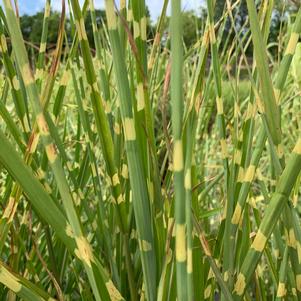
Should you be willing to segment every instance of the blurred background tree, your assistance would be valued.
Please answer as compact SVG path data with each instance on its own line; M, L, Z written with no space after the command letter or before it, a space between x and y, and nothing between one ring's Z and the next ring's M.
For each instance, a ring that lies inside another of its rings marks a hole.
M271 28L268 42L271 43L271 50L273 54L277 54L277 47L278 39L281 38L281 30L285 29L287 24L290 24L292 19L299 8L301 4L299 0L275 0L275 7L272 16ZM207 16L207 11L205 6L200 6L199 11L187 10L183 12L183 39L186 47L189 48L196 43L202 35ZM40 11L34 15L24 15L20 17L20 22L23 35L25 41L33 44L38 47L41 37L44 11ZM233 14L235 21L235 26L237 31L241 31L242 37L248 29L248 14L246 1L242 0L238 6L233 10ZM50 50L54 48L57 40L57 35L59 23L60 13L52 11L49 20L49 31L47 43L47 49ZM156 28L156 21L151 20L149 10L147 7L147 35L148 39L153 39ZM225 10L226 0L216 0L215 13L215 19L219 20ZM85 21L88 38L92 48L94 48L92 24L90 16L88 16ZM226 38L234 34L229 17L223 29L223 34ZM105 11L97 9L96 14L97 23L100 29L105 21ZM66 23L66 31L67 37L71 37L71 29L69 20L67 18ZM168 34L169 26L169 17L166 17L165 30ZM220 48L224 46L225 39L221 39ZM247 54L251 54L252 50L250 45L250 49L247 50ZM33 53L37 53L36 49Z

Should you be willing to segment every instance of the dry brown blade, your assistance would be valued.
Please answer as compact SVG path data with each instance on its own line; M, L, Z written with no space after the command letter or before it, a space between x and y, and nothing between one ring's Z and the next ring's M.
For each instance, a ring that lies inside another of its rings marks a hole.
M37 45L31 42L24 39L23 38L23 42L27 45L33 48L38 51L39 51L40 48L39 45ZM7 43L11 43L11 39L10 37L6 37L6 39ZM50 56L50 54L49 56L46 52L45 55L48 59Z
M209 244L204 234L204 232L201 228L201 227L196 218L193 212L193 219L194 225L198 233L199 239L201 243L203 250L206 256L211 257L212 259L212 255Z
M58 41L56 45L55 54L52 64L50 68L50 72L51 72L53 77L55 76L58 70L59 65L61 57L62 48L64 36L64 32L65 16L65 2L66 1L62 0L62 11L60 20L60 24L58 34Z
M60 56L62 48L64 32L65 11L65 2L66 1L62 0L62 12L61 16L59 29L58 33L58 41L56 46L55 55L53 59L53 61L50 68L50 72L43 95L42 96L42 100L45 99L45 94L50 83L52 78L56 75L59 66L60 60ZM29 138L27 145L27 153L31 149L33 144L37 138L36 137L37 133L34 128Z
M48 269L47 265L37 247L37 245L34 238L33 240L32 238L33 244L33 246L36 253L41 263L49 276L50 277L57 292L57 296L60 301L64 301L64 298L63 293L60 287L60 286L57 281L52 272Z
M217 176L214 176L210 178L210 179L202 181L198 183L194 186L192 187L192 191L195 191L198 187L202 185L210 182L214 180L214 178L215 180Z
M59 301L64 301L63 293L61 289L59 284L53 274L48 268L47 265L38 249L35 237L34 236L32 229L32 212L30 209L29 228L31 239L33 243L33 249L36 253L42 265L52 281L57 292L57 295L59 299Z
M53 79L54 79L57 74L58 69L60 64L62 50L63 44L64 33L65 15L65 2L66 1L62 0L62 11L60 20L60 24L58 32L58 38L56 46L56 50L55 50L53 59L46 82L45 87L41 96L41 102L43 107L45 106L48 100L50 94L52 90L54 83Z
M119 17L123 25L128 37L128 40L135 58L138 64L139 68L140 75L141 75L143 79L143 84L145 89L147 86L147 79L146 75L143 70L141 62L139 58L138 51L134 38L128 26L127 22L124 18L120 13L115 3L115 7L117 14Z

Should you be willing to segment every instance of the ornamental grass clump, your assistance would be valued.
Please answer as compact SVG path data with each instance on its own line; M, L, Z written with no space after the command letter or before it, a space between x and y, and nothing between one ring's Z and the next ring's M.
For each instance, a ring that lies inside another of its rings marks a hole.
M0 56L1 62L0 89L0 300L146 300L151 301L234 300L301 300L301 254L300 195L301 144L300 125L300 56L301 8L286 21L287 14L284 10L277 43L270 43L276 3L267 0L225 1L222 11L217 15L218 1L207 0L200 27L196 24L196 43L190 48L184 42L184 16L181 0L171 0L171 16L167 14L168 0L162 1L162 10L154 32L150 34L148 11L144 0L121 1L106 0L103 18L99 21L93 0L86 0L82 6L78 0L63 1L55 50L49 55L48 42L52 0L46 0L38 54L32 50L33 44L23 39L18 12L18 1L4 0L0 10ZM244 8L247 14L241 26L237 26L238 15ZM92 37L88 36L86 19L92 23Z

